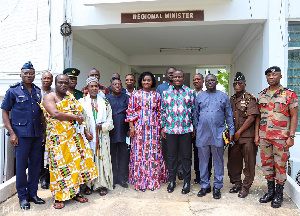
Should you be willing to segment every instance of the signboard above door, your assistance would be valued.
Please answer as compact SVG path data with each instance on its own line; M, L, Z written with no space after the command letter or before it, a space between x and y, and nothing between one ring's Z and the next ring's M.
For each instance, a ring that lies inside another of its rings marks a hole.
M170 11L152 12L148 12L128 13L121 13L121 23L134 23L153 22L160 22L181 21L203 21L204 19L204 11L202 10L197 10L195 11Z

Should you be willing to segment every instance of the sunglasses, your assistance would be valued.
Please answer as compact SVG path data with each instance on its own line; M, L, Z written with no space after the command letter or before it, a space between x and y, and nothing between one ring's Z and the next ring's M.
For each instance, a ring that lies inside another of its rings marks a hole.
M244 85L244 82L240 82L242 81L238 82L234 82L233 84L234 86L239 85L239 86Z

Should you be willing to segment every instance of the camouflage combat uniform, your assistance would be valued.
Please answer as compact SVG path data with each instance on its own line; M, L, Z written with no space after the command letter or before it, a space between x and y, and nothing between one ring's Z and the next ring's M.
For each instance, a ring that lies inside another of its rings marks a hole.
M262 168L264 174L266 178L273 179L275 178L277 184L284 184L286 180L286 163L289 157L289 150L285 146L286 141L290 135L290 109L298 107L298 100L297 95L295 92L280 85L279 89L272 96L270 92L269 87L260 92L257 100L259 109L261 114L260 129L259 128L260 145Z

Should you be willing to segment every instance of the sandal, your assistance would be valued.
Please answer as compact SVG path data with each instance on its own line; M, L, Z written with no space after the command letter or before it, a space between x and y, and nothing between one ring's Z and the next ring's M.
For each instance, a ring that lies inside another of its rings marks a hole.
M78 194L73 198L72 199L78 202L83 203L88 202L88 199L83 196L79 194Z
M87 186L86 186L83 192L85 195L91 195L92 193L92 189Z
M100 196L104 196L108 193L107 188L100 188Z
M65 207L65 205L63 201L61 201L55 200L54 203L53 207L56 209L61 209Z

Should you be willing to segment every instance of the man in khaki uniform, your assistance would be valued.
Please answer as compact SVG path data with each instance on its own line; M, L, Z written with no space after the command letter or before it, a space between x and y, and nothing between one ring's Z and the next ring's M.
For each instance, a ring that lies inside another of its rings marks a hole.
M264 203L272 201L271 206L274 208L280 208L283 201L283 191L286 178L286 163L289 157L289 148L294 145L295 134L298 123L298 99L296 93L292 90L285 88L280 84L280 80L282 77L280 67L274 66L267 69L265 73L269 87L260 92L258 98L258 106L260 113L256 119L255 128L255 143L260 146L262 167L263 172L268 182L268 191L264 196L260 198L259 202ZM277 184L275 189L275 179Z
M257 148L254 142L254 122L255 118L259 113L255 97L251 94L245 91L246 83L245 76L241 72L237 72L234 81L233 86L236 93L230 98L233 113L235 129L235 133L234 137L235 145L229 147L228 152L228 165L227 165L230 182L235 185L230 189L229 193L239 193L237 197L244 198L248 195L249 191L254 179L255 173L256 156L257 152ZM241 178L242 171L243 171L245 178L242 182ZM245 162L245 166L243 170L243 160Z

